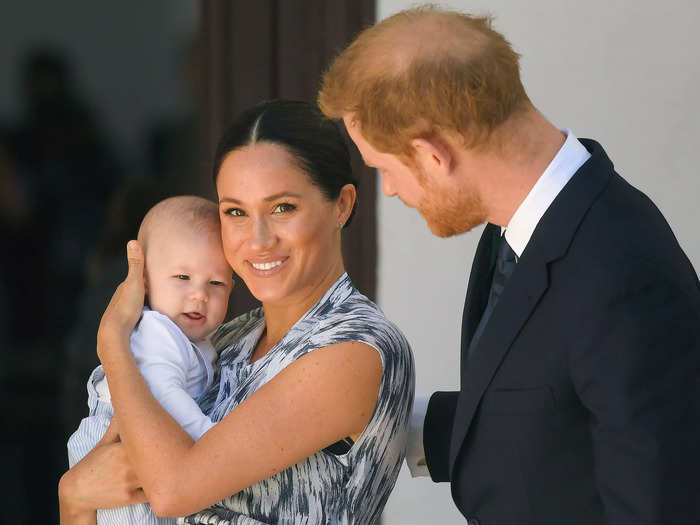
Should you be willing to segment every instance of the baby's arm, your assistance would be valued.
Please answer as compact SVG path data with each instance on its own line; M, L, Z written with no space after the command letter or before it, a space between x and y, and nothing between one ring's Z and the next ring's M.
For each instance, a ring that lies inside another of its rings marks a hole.
M188 375L198 370L200 365L191 343L172 321L155 312L146 312L131 337L131 348L139 368L154 397L163 407L183 428L195 442L215 424L203 413L188 390Z

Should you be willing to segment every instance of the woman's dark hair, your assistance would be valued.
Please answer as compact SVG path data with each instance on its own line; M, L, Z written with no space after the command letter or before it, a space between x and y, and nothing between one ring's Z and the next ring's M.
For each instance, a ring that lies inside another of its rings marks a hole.
M274 100L261 103L245 111L227 128L218 144L214 160L213 176L216 181L223 160L228 153L242 147L260 142L267 142L282 146L290 153L326 198L333 200L337 199L343 186L353 184L357 190L358 180L353 176L347 144L336 123L326 117L313 105L305 102L288 100ZM344 226L348 226L355 212L357 202Z

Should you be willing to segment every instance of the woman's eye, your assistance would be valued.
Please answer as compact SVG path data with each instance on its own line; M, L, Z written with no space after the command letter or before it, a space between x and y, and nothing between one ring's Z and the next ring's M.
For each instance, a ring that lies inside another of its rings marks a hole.
M183 274L178 274L175 276L177 279L184 280L189 280L189 275Z
M242 216L246 214L241 209L237 208L231 208L224 211L225 215L237 216Z
M274 211L276 213L284 213L292 211L296 209L296 208L297 207L292 204L288 203L280 203L275 206Z

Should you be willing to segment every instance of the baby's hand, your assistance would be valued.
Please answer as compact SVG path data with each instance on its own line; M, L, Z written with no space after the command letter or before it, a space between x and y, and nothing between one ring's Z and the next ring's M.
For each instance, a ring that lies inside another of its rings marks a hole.
M98 349L112 347L114 341L127 341L141 314L144 302L145 290L143 271L144 267L144 257L140 244L136 241L130 241L127 245L127 255L129 268L127 277L117 288L101 320L98 332Z

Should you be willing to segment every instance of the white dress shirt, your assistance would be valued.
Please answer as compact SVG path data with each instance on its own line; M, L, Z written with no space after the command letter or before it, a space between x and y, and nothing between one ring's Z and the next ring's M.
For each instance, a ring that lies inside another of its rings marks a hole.
M507 226L502 230L508 243L519 259L521 257L538 223L556 197L576 172L588 159L591 155L569 129L561 131L567 136L565 142L517 209ZM430 395L416 395L408 438L406 461L413 477L429 476L423 444L423 427Z

